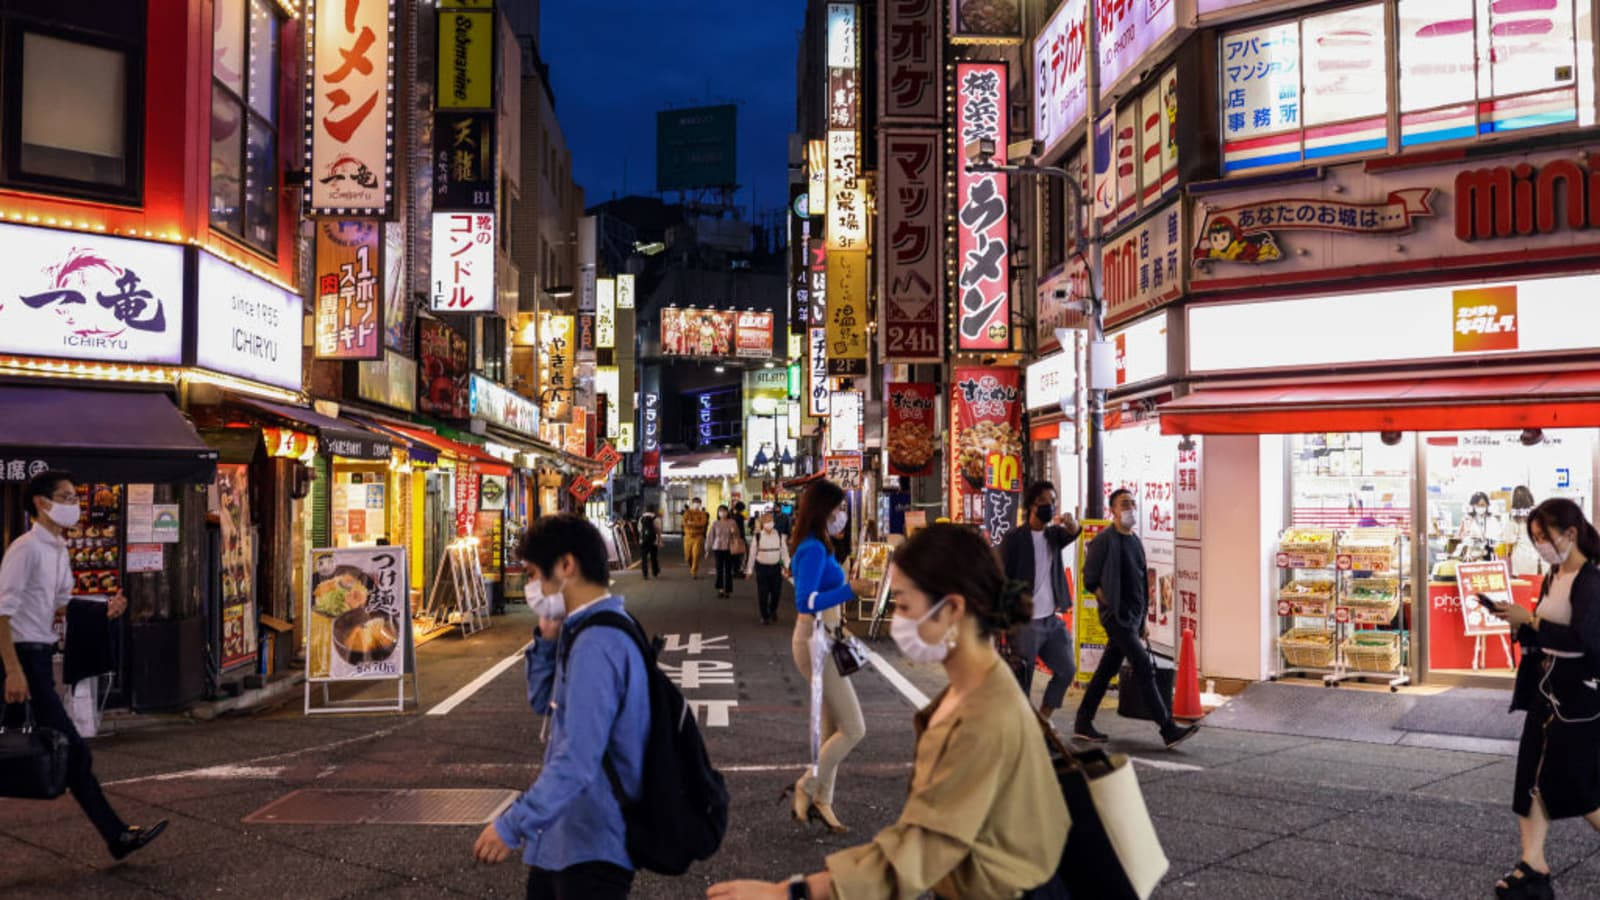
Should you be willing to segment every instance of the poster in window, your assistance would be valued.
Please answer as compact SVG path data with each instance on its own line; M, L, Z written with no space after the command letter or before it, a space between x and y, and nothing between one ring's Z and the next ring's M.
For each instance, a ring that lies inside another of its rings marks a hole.
M929 383L891 383L886 387L887 407L887 453L890 475L910 477L925 477L933 474L934 458L939 442L936 425L937 385Z
M433 168L434 208L440 210L494 211L496 198L495 136L494 132L495 114L484 112L441 113L436 116L433 136L434 162Z
M957 349L962 351L1009 350L1011 341L1009 186L1005 175L989 172L972 173L962 165L956 179L958 278ZM994 164L1005 165L1008 135L1007 68L1004 62L960 63L956 68L957 95L956 116L958 148L980 139L994 142Z
M420 321L419 345L420 349L418 399L419 410L425 414L452 420L464 420L470 417L470 390L467 343L465 338L443 322L429 318Z
M503 557L503 531L504 511L484 509L477 514L475 524L475 533L480 566L486 583L500 583Z
M410 623L406 552L402 546L312 549L311 556L311 587L307 601L307 675L314 679L399 678L404 670L405 644Z
M315 323L316 359L377 360L383 356L383 319L384 303L378 292L382 272L380 223L374 219L322 219L316 221L316 254L317 286Z
M219 502L222 626L220 664L225 671L245 664L256 658L255 568L253 530L251 518L248 466L241 464L218 464L216 485Z
M394 110L393 57L395 0L320 0L307 8L311 63L305 96L310 203L313 215L369 215L386 218L392 202Z

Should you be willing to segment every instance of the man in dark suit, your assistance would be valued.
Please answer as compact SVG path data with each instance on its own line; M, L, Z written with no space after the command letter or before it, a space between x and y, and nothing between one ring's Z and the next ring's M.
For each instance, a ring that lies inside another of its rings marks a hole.
M1059 615L1073 606L1060 553L1077 539L1082 530L1070 514L1057 514L1055 486L1046 480L1032 483L1024 495L1023 504L1028 516L1026 523L1005 534L1000 546L1001 560L1007 579L1026 583L1033 601L1033 621L1017 636L1017 650L1024 667L1017 673L1024 693L1030 692L1036 661L1042 658L1052 674L1039 710L1048 719L1060 706L1075 674L1073 638Z

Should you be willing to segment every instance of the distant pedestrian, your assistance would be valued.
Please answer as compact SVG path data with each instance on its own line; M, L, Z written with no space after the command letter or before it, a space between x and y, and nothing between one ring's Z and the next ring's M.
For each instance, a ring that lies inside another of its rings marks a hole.
M1120 488L1109 497L1114 526L1098 535L1087 548L1083 574L1084 584L1097 598L1099 619L1109 640L1076 714L1075 737L1086 742L1104 742L1108 738L1094 727L1093 720L1112 678L1116 677L1125 659L1131 666L1135 684L1121 687L1140 691L1146 708L1156 717L1163 741L1172 749L1197 732L1198 726L1179 727L1172 719L1155 680L1154 665L1144 643L1148 607L1147 564L1142 543L1134 531L1138 513L1132 493Z
M802 823L815 813L834 833L847 831L833 811L836 775L845 757L865 735L865 724L858 698L849 680L841 674L825 650L842 624L843 605L872 589L864 582L850 583L825 543L844 531L848 522L847 499L843 490L831 481L812 481L801 498L790 541L798 617L791 642L794 659L801 676L810 681L819 668L821 677L821 706L811 705L811 725L817 735L815 766L803 773L793 788L793 814Z
M78 525L81 511L78 492L67 472L48 470L33 477L24 489L24 509L32 521L31 529L11 543L0 563L0 675L6 707L0 719L20 726L26 711L13 707L27 703L35 724L61 733L68 741L67 785L77 803L100 834L113 858L120 860L149 843L166 830L167 819L148 827L127 826L112 808L92 770L92 754L60 701L56 688L53 659L57 639L53 623L64 616L74 588L65 534ZM120 590L108 600L106 614L112 620L124 614L128 603Z
M923 528L895 553L888 578L895 611L890 630L903 654L917 664L942 664L949 686L912 719L917 739L909 791L898 820L877 834L872 842L828 855L825 870L784 883L730 882L714 885L706 895L713 900L760 900L764 898L909 898L925 896L970 899L1015 897L1046 882L1055 873L1071 823L1038 720L993 646L993 636L1029 621L1032 606L1018 584L1007 584L985 539L969 529L947 524Z
M1017 672L1024 695L1029 697L1037 660L1042 658L1052 673L1039 710L1047 720L1060 708L1076 672L1072 635L1059 615L1073 608L1060 553L1079 537L1081 530L1071 515L1057 515L1056 492L1052 482L1040 481L1031 484L1022 499L1029 518L1025 524L1013 529L1004 536L998 551L1007 579L1025 584L1032 600L1032 620L1014 639L1023 669Z
M700 568L700 562L705 549L705 540L709 524L709 515L702 507L700 498L694 498L688 510L684 513L683 520L685 561L689 564L692 578L697 578Z
M732 597L735 565L735 543L739 540L738 527L727 506L723 505L718 507L717 520L711 527L709 534L708 552L713 555L715 562L716 589L719 597Z
M659 522L655 510L651 509L644 512L639 521L641 572L643 578L660 577L659 547L661 538Z
M1524 651L1518 670L1510 709L1526 712L1516 763L1512 809L1519 818L1521 861L1495 885L1500 899L1554 897L1545 847L1551 820L1581 817L1600 831L1600 691L1594 690L1600 668L1600 536L1574 501L1555 497L1536 506L1527 517L1527 533L1541 559L1549 566L1535 611L1516 604L1493 606L1494 613L1509 623Z
M539 593L561 594L566 612L566 623L542 616L530 663L529 686L535 709L549 709L549 734L541 769L533 785L479 834L472 853L479 862L500 863L518 846L529 869L527 896L531 900L578 898L612 900L628 896L636 868L627 851L627 830L618 795L636 803L643 791L643 768L650 721L650 702L645 659L633 637L619 628L586 628L567 649L563 640L587 618L599 612L625 613L623 598L610 593L607 549L599 532L589 521L572 514L542 517L526 529L517 549L531 584L540 584Z
M759 618L763 625L775 622L785 576L789 571L790 558L786 540L777 531L772 511L768 510L761 515L757 529L751 538L746 574L754 573L756 579Z

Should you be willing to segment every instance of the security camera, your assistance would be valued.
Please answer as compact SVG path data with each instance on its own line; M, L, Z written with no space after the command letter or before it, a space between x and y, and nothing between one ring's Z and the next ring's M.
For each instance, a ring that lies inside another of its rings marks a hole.
M964 153L969 164L980 165L987 165L994 157L996 146L994 140L989 138L979 138L967 142L964 146Z
M1040 149L1039 143L1031 138L1013 142L1007 144L1007 161L1029 160L1038 155Z

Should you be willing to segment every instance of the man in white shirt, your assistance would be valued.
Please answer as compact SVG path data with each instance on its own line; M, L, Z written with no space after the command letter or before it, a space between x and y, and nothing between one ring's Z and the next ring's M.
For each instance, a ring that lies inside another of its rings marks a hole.
M12 704L30 703L35 724L66 736L69 745L68 788L106 842L110 853L119 860L150 842L166 828L166 820L147 828L127 826L111 807L93 773L91 753L61 703L54 680L55 622L63 616L74 586L65 534L79 522L79 496L67 472L47 471L32 478L24 492L25 509L34 522L32 528L9 546L0 562L0 680L9 721L20 719L22 711L9 709ZM115 618L126 610L126 598L119 592L108 601L108 617Z

